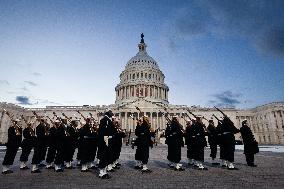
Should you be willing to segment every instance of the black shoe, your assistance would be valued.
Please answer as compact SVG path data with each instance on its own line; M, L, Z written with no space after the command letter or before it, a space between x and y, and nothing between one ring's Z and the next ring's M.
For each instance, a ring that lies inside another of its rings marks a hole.
M55 170L55 172L63 172L63 169L60 168L60 169Z
M180 168L176 168L175 166L174 170L177 171L184 171L185 169L181 167Z
M198 165L194 164L193 166L194 168L198 168Z
M142 168L142 173L150 173L153 172L149 169L143 170Z
M215 162L213 163L211 164L213 165L220 165L220 163Z
M84 170L81 170L81 172L92 172L88 169Z
M106 174L102 176L99 176L99 178L104 179L110 179L112 177L108 174Z
M26 166L21 168L19 169L21 170L26 170L30 169L30 168Z
M106 171L110 172L115 172L115 170L113 169L109 170Z
M120 169L120 167L116 165L112 168L116 169Z
M137 169L142 169L144 167L136 165L134 168Z
M76 166L80 167L81 165L81 163L77 163L77 165Z
M171 164L169 164L167 165L171 168L175 168L175 166Z
M209 169L205 167L203 168L198 168L198 170L207 170Z
M119 163L117 163L116 166L121 166L121 164Z
M14 172L11 170L5 170L7 171L3 171L2 174L10 174Z
M48 166L50 167L46 167L46 169L54 169L56 167L52 166Z
M74 169L74 167L72 166L68 167L65 167L65 169Z
M46 165L42 163L37 166L41 167L45 167Z
M226 169L231 170L239 170L239 169L235 167L233 168L229 168L229 167Z
M227 168L229 166L224 165L220 166L223 168Z
M188 163L188 166L194 166L194 164L192 163Z
M248 164L248 166L253 167L257 167L257 165L253 164Z
M32 170L31 173L40 173L42 172L38 169L34 170Z

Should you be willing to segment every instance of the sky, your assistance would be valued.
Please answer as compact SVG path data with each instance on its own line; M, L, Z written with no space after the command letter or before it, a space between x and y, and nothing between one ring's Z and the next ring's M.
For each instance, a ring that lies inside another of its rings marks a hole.
M169 88L169 103L179 105L199 105L203 107L211 107L215 105L222 107L251 108L273 102L284 101L284 0L236 0L232 1L222 0L206 0L170 1L166 0L158 1L152 0L130 1L62 0L33 0L0 0L0 102L8 102L17 104L24 107L39 107L65 105L104 105L115 104L115 87L119 82L119 74L123 71L128 60L138 52L137 45L140 41L140 35L143 31L148 54L156 60L165 77L165 81Z

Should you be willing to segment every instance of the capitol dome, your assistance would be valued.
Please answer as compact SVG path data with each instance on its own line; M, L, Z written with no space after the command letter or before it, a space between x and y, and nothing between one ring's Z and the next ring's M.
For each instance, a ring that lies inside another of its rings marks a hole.
M129 103L134 101L140 98L143 98L152 102L163 103L168 104L168 94L169 88L164 82L165 76L159 68L158 63L150 56L148 54L146 50L147 45L145 43L143 37L145 35L141 34L141 40L138 46L138 53L127 62L125 69L120 75L120 83L115 87L116 95L116 104L120 105L125 103Z

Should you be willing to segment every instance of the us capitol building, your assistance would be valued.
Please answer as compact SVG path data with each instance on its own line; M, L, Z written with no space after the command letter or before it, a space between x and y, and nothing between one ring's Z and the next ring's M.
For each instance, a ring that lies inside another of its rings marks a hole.
M32 112L35 111L38 115L43 116L47 115L52 118L54 117L53 112L62 117L63 112L69 117L81 117L77 112L78 109L85 117L91 117L90 112L97 121L103 116L103 112L107 109L111 109L121 122L122 128L128 131L134 130L136 124L132 117L138 118L144 114L148 116L154 129L159 129L160 134L165 128L167 122L162 112L165 112L164 106L171 116L175 115L179 116L180 123L185 127L185 114L189 115L186 109L190 109L194 114L203 116L208 119L214 114L220 118L221 113L212 108L205 108L197 106L175 105L170 104L168 100L169 87L164 82L165 78L164 74L159 68L158 64L146 51L147 46L142 36L141 41L138 45L138 53L127 62L125 68L120 75L120 83L115 87L116 97L115 104L99 106L91 106L87 105L79 106L46 106L46 108L24 108L14 104L0 102L0 144L7 140L7 129L11 124L7 115L4 115L2 110L5 109L10 112L16 117L23 115L36 126L38 124L35 117ZM243 110L232 108L224 108L222 109L231 119L238 128L241 126L241 121L247 118L249 126L254 134L257 141L261 144L284 144L284 102L275 102L260 106L255 108ZM139 113L136 107L140 108L143 113ZM241 139L240 135L236 135L236 139ZM24 122L21 122L24 128L26 126ZM214 119L215 125L217 125L217 120ZM209 124L204 120L205 125ZM80 122L83 122L82 117Z

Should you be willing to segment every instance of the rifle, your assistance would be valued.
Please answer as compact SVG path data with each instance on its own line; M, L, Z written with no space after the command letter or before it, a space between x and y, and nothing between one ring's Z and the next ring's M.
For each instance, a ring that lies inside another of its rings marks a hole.
M194 121L193 120L189 115L184 112L182 113L187 116L190 120L190 121Z
M135 106L135 108L140 112L138 113L142 113L142 112L139 107Z
M71 122L72 121L70 117L69 117L64 113L62 111L62 115L67 119L70 124Z
M220 112L221 112L224 117L228 117L224 112L215 106L213 107L218 110Z
M212 114L212 115L216 120L217 118L217 121L221 123L221 121L216 115Z
M24 121L26 124L27 125L31 124L25 119L23 115L21 115L21 117Z
M78 109L77 111L86 122L87 119Z
M89 113L89 114L94 121L95 121L95 119L92 114L93 113Z
M54 111L53 113L57 120L58 119L61 123L62 121L61 117L58 117Z
M7 111L5 110L7 109L3 109L4 113L6 113L12 122L14 123L14 119L12 115Z
M171 121L169 117L164 113L159 110L160 113L165 116L166 119L169 124L171 123Z
M21 135L20 128L21 127L17 124L15 124L15 121L10 113L4 109L4 111L8 116L10 119L12 123L15 128L16 135Z
M54 126L55 122L48 116L44 116L47 117L50 121Z

